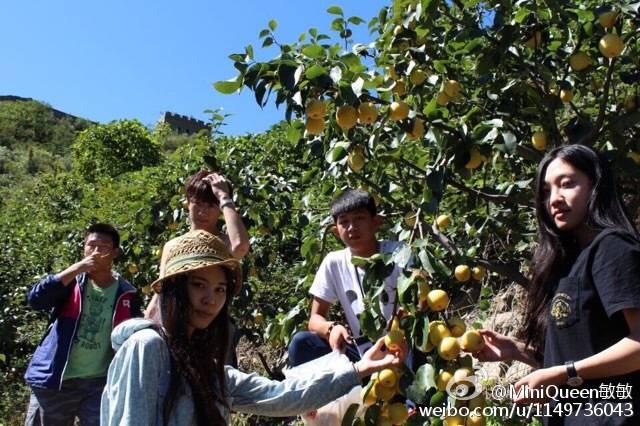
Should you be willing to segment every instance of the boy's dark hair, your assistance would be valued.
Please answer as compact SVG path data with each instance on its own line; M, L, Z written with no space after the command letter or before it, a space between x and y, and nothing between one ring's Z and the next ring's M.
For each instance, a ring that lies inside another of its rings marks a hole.
M211 204L219 205L219 201L213 192L209 183L203 180L207 176L212 172L205 170L201 170L187 178L185 185L185 192L188 200L204 202Z
M118 232L115 227L110 224L104 223L97 223L88 227L84 235L85 241L89 234L95 233L105 235L111 238L114 248L118 248L120 241L120 237Z
M366 191L359 189L348 189L331 202L331 214L334 220L337 220L338 216L347 212L353 211L357 209L364 208L374 217L377 213L376 206L374 198Z

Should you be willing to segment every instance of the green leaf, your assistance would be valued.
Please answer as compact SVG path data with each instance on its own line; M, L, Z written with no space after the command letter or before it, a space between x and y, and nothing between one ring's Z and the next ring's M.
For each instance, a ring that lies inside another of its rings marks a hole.
M6 355L2 353L0 353L0 361L3 361L1 362L6 363Z
M413 336L415 345L421 352L426 352L429 345L429 320L426 315L422 315L417 317L414 325Z
M327 70L323 67L317 64L315 64L305 71L305 76L310 80L327 74Z
M415 280L410 277L407 277L403 275L401 275L398 279L397 287L398 295L401 301L404 301L404 296L406 292L410 289L415 282Z
M354 25L358 25L366 21L363 20L363 19L357 16L353 16L349 18L348 17L348 22L354 24Z
M273 20L270 20L268 25L271 30L271 31L275 31L276 27L277 29L277 25L278 25L276 20L272 19Z
M330 15L331 14L343 16L343 10L338 6L332 6L327 9L327 11Z
M306 46L302 48L302 53L306 56L310 58L315 59L323 58L324 56L325 51L323 47L317 44L312 44Z
M531 11L525 8L521 8L516 14L514 18L514 21L519 24L520 24L530 15Z
M369 260L370 259L358 256L357 256L353 255L355 256L351 256L351 263L356 266L363 267L367 266L369 262Z
M238 78L233 79L225 81L219 81L214 84L214 89L223 94L231 94L236 92L241 88L241 84Z
M416 372L415 378L413 382L407 390L407 398L418 404L423 404L426 399L426 394L429 389L435 388L434 367L429 364L423 364Z
M304 123L299 120L294 120L296 121L292 121L287 130L287 139L291 144L295 144L299 141L302 136L304 127Z
M270 33L271 32L267 29L262 30L259 34L259 38L263 38L269 35Z

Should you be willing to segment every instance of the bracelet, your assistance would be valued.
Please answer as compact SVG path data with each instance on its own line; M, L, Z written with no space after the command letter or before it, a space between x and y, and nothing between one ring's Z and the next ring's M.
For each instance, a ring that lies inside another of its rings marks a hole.
M357 365L355 362L352 362L352 365L355 372L359 379L360 377L361 379L361 375Z
M343 325L340 322L336 321L335 321L329 326L328 331L328 336L330 336L331 332L334 327L338 325Z
M235 205L232 199L230 198L225 198L221 200L219 207L221 210L226 207L236 208L235 207Z

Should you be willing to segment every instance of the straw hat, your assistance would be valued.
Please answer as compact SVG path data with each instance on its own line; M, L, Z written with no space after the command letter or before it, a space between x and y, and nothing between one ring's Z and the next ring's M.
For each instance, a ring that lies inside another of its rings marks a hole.
M228 269L235 273L235 280L233 294L237 294L242 284L242 274L239 261L232 256L224 242L219 238L210 233L203 230L194 230L176 238L175 243L169 250L164 275L160 277L149 286L157 293L161 293L163 283L168 279L177 275L212 266L220 266Z

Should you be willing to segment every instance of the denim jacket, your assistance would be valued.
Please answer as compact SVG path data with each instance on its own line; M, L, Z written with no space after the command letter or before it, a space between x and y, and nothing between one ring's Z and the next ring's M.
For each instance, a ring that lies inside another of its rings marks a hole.
M112 343L116 353L108 372L107 384L102 396L101 409L101 426L120 425L164 425L163 404L170 382L170 356L166 344L160 335L151 328L152 322L140 319L132 319L115 328L112 334ZM348 364L335 370L319 371L304 379L288 379L281 382L265 378L254 373L247 374L229 366L225 366L226 382L226 401L229 408L234 411L276 417L283 417L297 415L322 406L344 394L360 383L359 377L352 366ZM172 426L196 425L194 408L189 387L185 386L186 391L176 402L167 423ZM218 409L229 423L229 409L219 404Z

